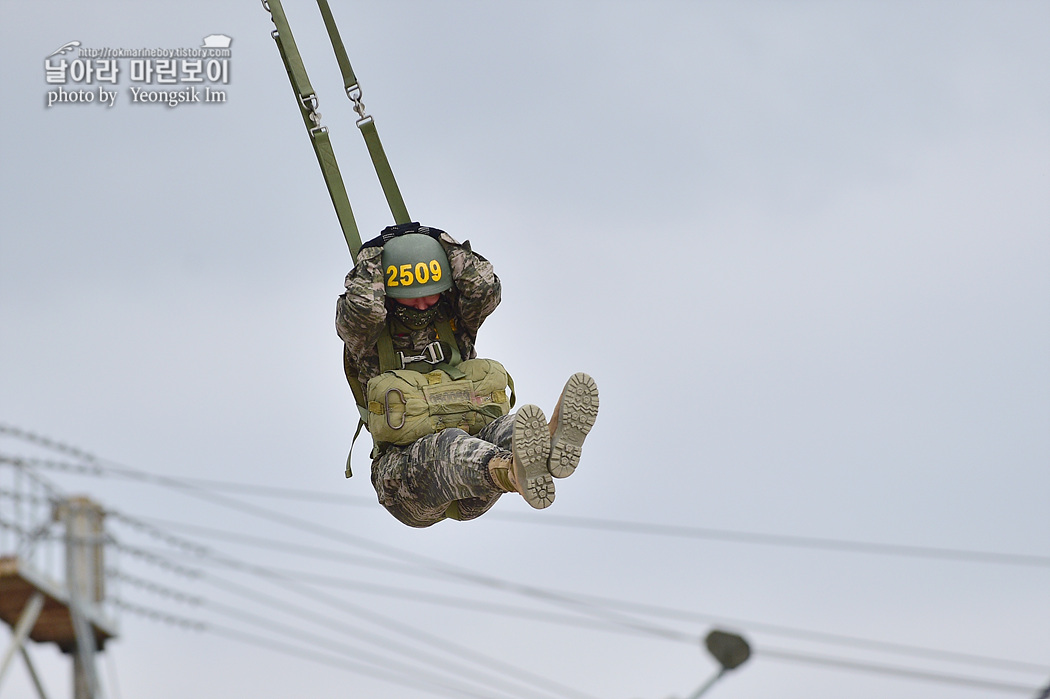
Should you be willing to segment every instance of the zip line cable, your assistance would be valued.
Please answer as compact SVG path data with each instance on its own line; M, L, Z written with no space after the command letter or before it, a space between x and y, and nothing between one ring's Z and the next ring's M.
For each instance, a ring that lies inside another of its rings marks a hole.
M129 612L153 620L184 628L212 634L262 647L269 650L284 653L334 667L357 674L365 675L411 688L424 690L430 693L454 697L462 697L461 690L446 689L443 685L437 687L417 680L419 675L415 672L393 674L351 659L330 654L330 647L324 647L321 651L259 636L226 626L166 613L146 607L120 601L115 605Z
M629 631L608 623L582 616L558 615L546 613L541 617L537 616L535 609L531 608L483 601L474 598L460 597L407 588L395 587L346 578L282 568L269 567L269 570L313 585L357 590L372 594L410 600L414 602L428 602L435 605L466 609L472 611L483 611L536 621L553 622L583 628L621 631ZM199 562L204 565L223 565L213 561ZM417 569L399 571L423 575ZM319 556L327 561L333 557ZM647 637L651 634L640 634ZM276 550L282 550L279 545Z
M558 591L563 596L573 596L597 604L632 613L683 621L687 620L708 624L723 624L768 634L835 645L913 656L971 665L981 665L991 668L1043 674L1050 670L1050 666L1012 660L817 631L711 614L564 591ZM355 589L366 593L510 616L581 628L605 630L648 636L652 635L581 616L543 614L540 618L530 608L483 602L467 598L444 595L414 589L378 585L358 580L320 575L285 569L280 571L287 576L319 585ZM264 538L236 534L200 526L165 522L169 526L196 531L202 535L253 544L263 548L286 551L330 561L339 560L340 552L328 549L299 550L299 546ZM369 562L354 558L349 563L369 566ZM687 640L694 644L696 636L691 634ZM420 574L413 570L401 570L410 574Z
M214 575L204 575L202 580L225 592L234 592L239 599L249 599L262 602L268 611L280 610L293 615L298 619L309 621L356 640L363 639L375 645L384 647L395 652L399 658L409 658L447 672L453 670L463 677L471 677L473 682L493 687L507 684L507 678L481 672L456 661L394 643L380 635L335 621L331 615L320 613ZM205 601L203 606L215 609L229 616L246 615L250 614L213 601ZM374 664L391 666L390 660L367 649L359 649L355 651L359 656L369 658ZM560 697L571 696L587 697L587 695L565 688L553 694ZM511 686L507 689L515 696L540 696L533 693L523 694L521 687ZM255 616L250 622L264 627L267 622ZM302 631L289 631L282 625L288 634L302 636ZM394 667L406 670L404 664L394 661ZM272 571L251 571L258 576ZM317 600L317 595L311 595L311 599ZM526 677L525 681L531 682L532 678ZM248 569L255 567L245 564ZM419 670L411 670L419 675Z
M234 559L224 561L212 554L208 548L167 533L153 525L109 509L106 514L118 521L184 552L198 556L208 555L230 567ZM174 563L167 557L122 543L109 536L109 541L121 551L171 572L190 578L210 580L198 569L194 569ZM113 576L133 585L174 598L190 599L190 597L143 579L123 574ZM592 699L588 696L540 678L540 683L557 687L560 696L575 696ZM362 630L356 630L360 634L370 636L375 643L389 646L389 641ZM450 665L449 660L433 661L430 663L443 668ZM496 665L501 665L497 660L480 656L483 661ZM405 646L398 646L394 649L401 654L406 654ZM233 585L227 582L217 585L223 590ZM384 626L388 629L392 620L382 619ZM413 630L406 634L415 638L420 632ZM445 648L446 644L434 643L431 647ZM465 654L470 655L469 649L458 649ZM515 668L504 668L514 675ZM296 612L302 614L303 610L299 608ZM409 651L407 655L419 654ZM463 669L468 675L472 671ZM250 567L245 564L241 568ZM497 682L503 681L497 677Z
M729 530L725 529L627 521L549 514L541 518L509 512L488 512L487 519L517 522L533 525L565 527L636 534L817 550L894 556L949 561L1050 568L1050 555L1005 553L902 544L895 544ZM185 484L211 491L232 491L242 494L356 506L375 506L374 500L358 496L339 496L313 491L200 479L181 479ZM25 463L49 469L102 477L112 475L125 476L120 470L99 464L83 465L36 459L21 459ZM0 456L0 463L11 458Z
M715 615L590 595L580 594L582 598L628 611L660 617L714 624L725 624L758 632L835 645L851 646L862 649L913 656L922 656L931 660L946 661L969 665L982 665L990 668L1044 674L1050 669L1050 664L1041 664L938 649L895 642L890 642L755 621L730 618L720 615Z
M408 662L393 660L363 649L346 647L345 643L331 639L279 622L217 602L208 602L207 607L228 617L277 633L282 637L295 638L326 649L339 649L338 654L365 660L373 665L395 672L402 676L410 675L417 679L424 679L436 686L441 686L464 695L482 699L492 695L479 693L479 687L457 682L452 678L421 669L418 665ZM514 693L509 695L499 692L503 696L536 696ZM466 673L476 678L483 676L477 673ZM411 659L414 654L407 654L405 659ZM449 663L448 668L454 669L453 663ZM421 659L416 654L415 659ZM470 681L477 683L476 679Z
M810 640L817 640L848 645L852 644L877 650L927 656L933 659L986 665L998 668L1043 673L1046 668L1033 664L1005 661L966 654L868 640L810 631L802 631L766 624L736 620L728 620L733 624L754 630L806 637ZM808 655L760 647L758 652L773 656L830 666L895 675L915 679L929 679L964 685L976 683L985 688L989 681L943 674L909 668L902 668L814 655ZM616 605L636 611L657 612L664 616L682 616L703 617L704 621L728 621L723 617L717 617L601 598L591 598L606 604ZM695 644L696 638L695 634L668 631L661 635L665 638ZM420 595L414 591L406 591L407 596L416 600ZM1021 685L1002 685L1014 691ZM286 574L299 576L294 571Z
M199 579L205 574L198 568L190 568L171 561L167 556L123 543L111 538L108 542L115 546L117 550L138 559L189 579Z
M508 675L516 676L527 682L545 685L554 689L562 696L573 695L587 699L593 699L587 695L549 680L532 676L502 662L462 647L443 638L437 638L416 629L405 627L395 620L364 609L339 598L320 596L313 590L305 589L292 578L272 569L247 563L225 555L221 555L192 542L183 542L179 549L184 550L196 550L197 554L217 564L263 578L272 583L277 583L313 601L321 599L328 604L376 624L387 630L392 629L417 642L421 637L429 642L429 646L453 654L458 660L469 659L484 666L496 666ZM183 568L163 556L114 541L119 549L171 569ZM376 644L390 646L390 641L367 631L355 629L356 634L367 636ZM208 575L195 569L194 576L207 582L212 582ZM412 654L416 651L406 651L405 646L397 646L392 649L401 654ZM447 666L449 661L432 661L432 665ZM136 520L122 514L118 520L124 522ZM155 533L156 527L149 526L141 529ZM219 583L218 587L225 590L230 583ZM168 540L172 539L171 535L164 534L161 538ZM302 614L303 610L297 607L297 613Z
M1030 695L1035 690L1029 686L971 677L963 677L911 668L884 666L841 658L829 658L768 647L753 649L754 657L764 657L779 660L819 665L869 673L888 675L904 678L942 683L984 689Z
M930 682L998 691L1028 694L1035 690L1030 686L969 676L962 676L910 667L887 665L859 660L805 653L760 645L752 648L755 657L764 657L776 660L800 663L871 674L877 674L904 679ZM695 635L682 633L679 640L694 646L697 639Z
M106 577L159 596L192 606L199 607L204 605L205 599L199 596L189 594L149 580L108 568L105 573Z
M407 637L416 642L426 642L430 648L436 648L453 655L459 660L469 660L484 667L498 668L503 673L536 686L542 685L556 692L561 696L575 696L585 699L593 699L587 695L543 677L523 672L517 667L477 652L451 641L446 637L436 637L420 630L408 627L394 619L351 603L341 598L318 594L316 590L306 588L292 578L267 567L246 563L230 556L218 554L204 547L187 542L181 549L197 548L206 552L206 558L222 565L260 577L306 597L312 601L323 601L330 607L336 608ZM356 633L370 637L377 644L390 646L390 640L357 628ZM436 661L429 661L439 666L448 665L449 661ZM134 519L123 514L119 521L126 521ZM404 646L397 646L394 650L404 653ZM146 527L145 532L156 528ZM123 549L125 545L117 544Z
M154 475L125 467L107 466L106 470L111 474L142 482L148 482L175 489L187 495L229 508L264 520L270 523L276 523L378 553L384 556L414 563L438 574L467 580L492 589L507 590L551 604L571 608L611 622L650 631L656 636L669 633L666 629L640 623L632 617L593 606L572 598L561 597L543 589L486 575L421 554L383 544L283 513L213 493L171 477ZM38 465L32 460L13 460L22 465ZM0 462L11 461L0 455Z
M1035 691L1029 686L968 676L962 676L909 667L887 665L859 660L799 652L761 645L752 648L756 657L766 657L777 660L815 665L858 672L878 674L912 680L916 680L1014 693L1028 693ZM698 638L693 634L680 633L678 640L694 646ZM1033 667L1027 669L1042 673L1046 669ZM218 586L223 587L221 581Z
M672 640L680 640L678 633L662 628L639 624L632 620L626 620L621 616L618 620L611 622L630 629L631 628L653 635L666 637ZM119 475L124 475L120 472L124 469L115 469L109 466L108 470ZM580 600L571 600L570 604L574 608L579 608ZM599 618L609 624L609 619L601 615ZM135 474L141 477L148 477L148 474ZM570 599L562 596L563 600Z
M531 595L544 591L504 581L445 564L426 556L388 547L299 519L235 500L207 493L201 493L200 489L177 479L150 475L140 471L109 466L104 468L107 472L136 480L152 482L178 489L184 493L260 517L277 518L282 524L339 540L350 545L378 551L382 555L413 561L435 572L505 590L509 589ZM779 653L781 658L804 662L813 660L813 656L772 649L770 656ZM882 672L896 672L893 668L842 660L843 666L855 669L877 668ZM950 677L905 668L900 671L906 676L922 679ZM593 616L594 610L585 605L581 607L579 600L559 599L555 598L559 604L567 604ZM656 629L638 625L621 617L616 622L630 627ZM995 686L1012 691L1023 691L1019 685L1000 684ZM972 680L984 686L991 686L996 683L982 680ZM26 460L7 460L6 462L25 466ZM952 682L967 683L971 679L953 677ZM656 635L668 636L665 629ZM820 662L840 662L823 658ZM0 426L0 432L13 433ZM58 444L47 440L46 445Z
M93 463L99 460L95 456L83 450L49 438L12 426L0 423L0 434L6 434L12 437L36 444L55 451L71 455Z
M501 519L545 526L559 526L698 539L720 540L737 543L760 544L831 551L878 554L984 563L1044 567L1050 568L1050 556L1004 553L909 545L876 543L823 538L734 531L689 526L669 525L558 515L552 515L539 518L529 518L513 513L495 513Z
M302 544L285 542L270 538L238 533L197 525L182 524L170 522L169 525L187 532L195 532L199 535L271 550L290 553L305 557L338 562L408 575L429 577L431 572L421 570L418 566L389 560L382 558L363 556L345 551ZM153 520L160 522L165 520Z
M159 622L197 631L206 631L210 624L203 621L189 618L129 602L120 598L116 598L112 600L113 607Z
M381 637L356 629L338 626L331 616L326 616L283 601L279 599L218 578L210 578L210 582L221 589L238 590L243 597L268 602L267 610L281 609L298 615L299 619L312 621L344 635L356 638L358 634L370 638L373 643L400 651L398 657L429 665L443 671L456 673L459 677L491 691L500 691L516 697L547 697L547 694L524 693L521 687L508 684L505 678L481 672L433 654L421 652L392 644ZM419 676L428 676L448 682L450 678L421 670L418 665L395 661L365 649L357 648L351 652L377 665ZM208 602L208 607L235 617L239 614L245 618L252 616L256 625L265 626L275 623L220 603ZM279 625L286 635L298 635L302 637L303 633L285 625ZM352 649L336 643L345 653L350 653ZM552 696L567 696L561 693ZM493 689L502 686L502 690Z
M161 596L176 598L189 604L214 610L218 613L270 630L276 630L285 635L303 638L305 631L270 621L240 609L198 596L190 596L144 579L119 573L116 577L137 587ZM348 635L356 633L370 637L376 644L389 646L389 642L361 630L342 626L334 626L332 618L285 602L274 597L211 575L201 575L200 579L213 585L224 592L234 591L240 599L252 599L265 602L267 611L283 608L301 619L319 620L326 628ZM376 654L366 649L355 649L355 654L367 658L375 665L412 673L417 676L429 674ZM456 665L446 660L426 659L413 650L400 646L395 649L401 657L414 658L445 669ZM141 611L145 607L136 607L123 598L114 605L125 609L132 607L132 611ZM341 644L322 640L324 648L339 647L348 654L350 650ZM465 676L484 677L468 668L460 668L459 672ZM165 621L164 616L172 616L154 610L151 615ZM306 640L315 641L317 637L306 635ZM430 675L445 681L449 678ZM484 681L491 681L492 677L485 677Z

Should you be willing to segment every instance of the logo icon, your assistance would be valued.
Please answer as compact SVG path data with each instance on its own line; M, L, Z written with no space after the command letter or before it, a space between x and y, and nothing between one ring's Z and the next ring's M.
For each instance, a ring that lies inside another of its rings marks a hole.
M233 38L220 34L212 34L203 38L202 48L216 48L225 49L230 47Z
M48 56L48 58L58 55L63 55L70 52L75 48L80 46L82 42L76 41L72 41L67 43Z

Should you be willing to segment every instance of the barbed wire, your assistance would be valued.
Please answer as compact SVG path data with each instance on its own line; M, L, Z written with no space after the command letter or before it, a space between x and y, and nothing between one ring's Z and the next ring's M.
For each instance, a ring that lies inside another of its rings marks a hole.
M854 645L884 652L893 652L970 665L982 665L1008 670L1045 673L1046 667L1041 665L938 650L796 629L748 621L735 620L712 616L705 617L706 622L726 623L751 630L794 635L813 640L841 645ZM839 658L817 654L797 653L759 644L756 648L756 654L764 654L780 659L848 669L860 672L871 672L912 679L936 681L954 685L993 686L995 682L955 675ZM618 605L636 612L657 613L662 616L678 615L679 620L704 616L693 612L656 607L591 596L581 595L603 604ZM427 596L413 590L390 590L378 592L379 586L371 585L371 591L424 603ZM694 645L698 642L698 634L684 632L663 633L665 640L674 640ZM520 609L518 614L536 620L558 622L558 618L548 618L549 614L537 615L534 609ZM477 612L486 612L484 604L474 600L462 600L461 606ZM562 617L561 622L583 628L591 619ZM630 630L593 622L590 627L603 631L631 632ZM299 571L275 571L297 580L308 580L313 578ZM1017 692L1022 685L1004 683L999 688ZM342 579L328 580L334 584L345 585L346 581ZM275 600L270 599L265 602L272 607ZM646 636L652 634L634 631Z
M178 549L181 549L195 555L207 557L210 553L208 547L171 534L150 523L138 518L132 517L116 510L108 509L106 513L107 517Z
M107 577L157 595L193 606L201 606L205 603L203 597L187 594L181 591L108 567L105 572Z
M258 577L309 600L377 625L386 632L391 632L452 656L457 661L469 661L480 667L496 668L505 675L543 687L551 688L562 696L575 696L584 699L592 699L589 695L551 680L522 671L517 667L485 654L477 652L446 637L440 637L404 624L393 618L376 611L318 591L302 583L292 576L287 576L271 568L250 563L210 550L205 559L229 569ZM199 579L214 585L225 591L239 587L239 594L258 598L264 596L269 607L289 609L301 617L312 617L326 624L331 622L330 616L318 617L310 611L273 597L235 585L227 580L216 582L215 576L201 572ZM382 636L358 627L352 631L357 636L368 638L371 642L388 648L400 654L418 654L418 651L409 650L402 644L395 644ZM166 556L136 549L141 553L174 565ZM447 665L451 662L448 658L438 659L434 657L429 662L438 666ZM343 623L341 629L352 630Z
M51 506L55 504L56 500L49 497L42 497L5 488L0 488L0 498L3 498L15 501L20 501L37 505L44 505Z
M389 673L355 662L344 657L338 657L326 652L294 645L283 641L264 638L237 630L213 624L208 631L214 634L269 650L299 657L308 661L329 666L345 671L366 675L395 684L424 691L431 695L439 695L457 698L462 696L459 691L448 689L443 686L436 686L417 679L413 673Z
M0 434L5 434L9 436L39 445L49 449L81 458L91 462L98 461L94 455L80 449L57 441L44 436L9 425L0 423Z
M613 612L570 598L560 597L540 588L502 579L450 564L438 559L376 542L369 539L324 526L296 517L210 492L176 478L155 475L124 467L104 467L107 473L159 484L198 498L274 523L306 531L391 558L413 563L442 575L459 578L493 589L509 591L543 601L554 606L565 607L615 623L647 630L655 635L668 635L673 638L679 638L679 633L640 622L630 616Z
M204 575L201 570L187 567L173 562L164 556L144 549L126 544L114 537L109 537L109 542L119 551L135 558L188 578L197 579Z
M267 512L273 515L274 511L207 493L204 485L167 477L153 476L144 472L98 465L71 464L47 460L5 460L0 456L0 461L25 467L29 464L43 468L53 468L102 477L113 475L160 484L254 515L265 517ZM760 652L767 656L787 660L838 666L853 670L878 672L916 679L924 679L1017 692L1034 691L1020 685L934 673L922 670L884 666L872 663L805 654L773 648L761 647ZM661 533L665 535L706 538L712 530L672 527L606 520L560 517L551 522L560 526L578 526L587 528L624 530L633 526L637 533ZM477 584L484 584L499 589L507 589L507 582L443 564L428 557L396 550L392 554L389 547L380 547L381 554L409 561L433 573L439 573ZM1048 565L1050 557L963 551L946 549L929 549L922 547L906 547L915 555L943 558L970 555L986 558L983 562L1009 562L1025 565ZM834 548L857 543L862 550L885 545L796 537L786 537L795 541L787 545L798 545ZM334 538L334 531L277 512L280 523L297 528L307 528L314 533ZM362 538L341 536L341 542L374 550L380 545ZM81 457L96 458L66 445L58 445L60 449ZM516 588L519 593L529 590L533 592L551 592L510 583L510 588ZM746 532L728 532L734 536L747 537L770 537ZM773 539L785 540L785 536L761 541L753 541L749 543L774 543ZM122 549L134 555L145 552L126 547ZM162 541L168 535L157 529L155 533ZM532 518L531 523L550 524ZM572 604L580 605L582 600L575 600ZM198 547L203 551L208 551L207 547ZM889 552L867 550L863 552ZM1029 669L1035 669L1035 665L1028 665ZM718 534L725 530L713 530ZM173 546L172 541L164 541ZM192 545L184 550L192 550ZM58 444L45 440L52 445Z
M897 677L1027 695L1040 692L1041 688L1013 683L947 674L912 668L887 666L844 658L834 658L769 647L754 648L755 656L779 660L835 667L868 673L893 675ZM120 598L113 598L113 606L158 622L196 631L213 632L242 640L249 635L234 629L128 602ZM231 609L231 615L249 623L253 620L258 625L269 630L277 630L283 634L302 636L298 629L274 623L260 617ZM282 644L256 637L262 644L271 649L281 648L284 653L288 651ZM352 671L375 675L373 668L356 664ZM305 657L325 663L323 656L316 655L316 651L307 650ZM411 674L417 677L426 676L416 666L411 666ZM384 675L382 679L393 680L404 685L399 676ZM326 643L311 635L306 635L307 640L316 643ZM467 690L466 696L491 696L476 694ZM325 650L331 650L332 645L324 645ZM458 687L454 691L464 692L463 687ZM424 688L433 689L428 683Z
M463 671L455 678L423 670L417 665L383 657L364 649L352 649L340 642L231 606L206 600L205 606L230 618L279 635L283 639L298 639L324 651L334 652L356 672L371 675L400 684L405 684L405 678L410 678L411 686L429 688L440 687L459 696L474 697L478 699L492 699L494 695L488 681L500 679L470 671L466 673L474 685L462 683ZM245 633L215 623L173 614L120 599L113 603L115 607L157 621L198 631L217 632L221 635L237 635ZM538 697L534 694L523 694L512 689L510 694L499 692L499 696ZM446 662L443 666L450 672L455 670L454 666ZM367 658L372 665L359 662L359 658ZM393 670L394 674L384 672L378 668ZM266 646L273 648L273 641L267 641ZM479 688L487 691L479 694Z
M526 523L530 525L563 527L680 538L723 541L731 543L762 545L836 552L884 555L934 560L1050 568L1050 556L886 543L764 533L678 525L672 525L559 515L549 515L539 518L514 513L492 512L487 515L489 519ZM204 479L178 479L178 487L207 491L222 490L277 497L341 503L354 506L371 505L371 500L300 490L285 492L279 488L249 484L242 484ZM44 459L22 459L21 463L49 469L101 477L117 476L145 481L173 483L176 479L169 479L130 469L96 464L85 465ZM0 455L0 464L6 458Z
M1050 672L1050 664L1040 664L878 640L711 614L561 590L562 595L571 595L605 606L633 613L685 622L726 625L771 635L828 644L991 668L1040 673ZM535 608L485 602L477 599L438 594L430 591L367 582L344 577L328 576L296 569L274 569L287 577L317 585L357 590L369 594L430 604L568 626L651 637L652 634L579 615L561 615L548 612L537 616ZM305 553L296 545L259 537L241 536L225 531L190 525L192 530L242 542L247 541L270 550L286 551L308 555L330 561L339 561L340 551L308 548ZM388 570L387 561L350 556L349 563ZM668 638L695 644L697 634L685 634L679 638ZM431 579L426 572L409 569L398 569L403 573L413 573Z
M628 617L609 618L608 614L599 613L595 616L601 624L612 624L626 629L663 637L671 640L695 642L696 635L690 634L683 634L677 631L642 623ZM580 600L574 600L574 607L585 603ZM269 538L267 546L275 546L275 542ZM570 595L565 595L565 599L569 599ZM541 596L544 591L540 590Z
M0 465L6 465L14 467L37 486L49 493L55 499L62 499L65 497L61 490L33 468L33 459L9 455L0 453Z
M127 612L171 625L198 631L207 631L211 626L204 621L193 619L140 605L131 603L119 597L113 597L109 602L115 607Z

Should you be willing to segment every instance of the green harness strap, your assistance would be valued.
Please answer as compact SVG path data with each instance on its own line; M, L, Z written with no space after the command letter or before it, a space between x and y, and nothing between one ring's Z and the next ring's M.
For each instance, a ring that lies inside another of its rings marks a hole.
M276 28L272 35L277 45L316 155L338 219L352 257L356 260L357 253L361 246L360 235L326 128L320 124L321 116L317 110L318 100L310 82L282 6L280 0L264 0L263 5L270 13Z
M311 85L280 0L262 0L263 6L270 14L276 28L272 35L277 45L326 184L351 255L355 262L362 242L326 127L322 126L317 97ZM391 212L396 224L410 223L411 219L379 137L373 118L365 113L361 88L350 63L327 0L317 0L343 78L345 91L359 117L356 124L361 132ZM464 378L464 373L456 367L461 361L461 354L449 321L443 320L437 324L438 336L447 340L452 356L447 361L432 365L425 362L409 363L412 369L444 370L453 379ZM354 442L367 420L367 399L364 388L354 373L348 352L344 344L344 371L361 415ZM385 327L377 343L382 371L401 367L401 358L395 354L389 329ZM352 477L349 454L346 465L346 477ZM511 383L511 406L514 400L513 384Z
M456 367L463 360L449 320L444 318L436 323L437 337L444 344L449 345L451 356L442 362L433 364L422 361L411 362L403 365L401 358L393 348L392 337L388 325L384 327L377 341L377 348L379 355L381 372L400 369L408 369L422 373L437 370L443 371L453 379L463 379L466 375Z
M282 59L313 147L350 253L355 262L362 243L359 231L326 127L322 126L317 97L310 82L280 0L263 0L263 6L270 14L276 28L272 33ZM356 123L362 133L385 195L396 223L407 223L411 220L379 138L373 119L365 114L360 89L344 48L327 1L318 0L319 7L335 51L347 94L360 118ZM355 441L367 418L367 402L364 389L353 373L349 357L344 345L344 371L362 417L354 437ZM349 454L345 471L348 478L352 475Z
M365 113L365 107L362 100L362 90L350 63L327 0L317 0L343 78L345 91L359 117L356 123L362 134L381 185L396 224L410 223L411 219L397 184L374 123L374 119Z

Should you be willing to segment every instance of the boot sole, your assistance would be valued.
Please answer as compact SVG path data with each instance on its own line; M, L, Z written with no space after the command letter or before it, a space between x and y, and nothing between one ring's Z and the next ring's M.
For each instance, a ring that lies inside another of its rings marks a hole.
M550 436L548 424L542 410L534 405L524 405L517 412L513 428L512 445L516 478L522 489L522 494L527 503L535 509L542 509L551 505L555 498L554 484L547 467L550 450Z
M557 425L552 441L548 470L555 478L564 478L573 474L580 460L584 440L594 425L599 409L598 389L593 377L581 372L575 374L569 378L562 393Z

